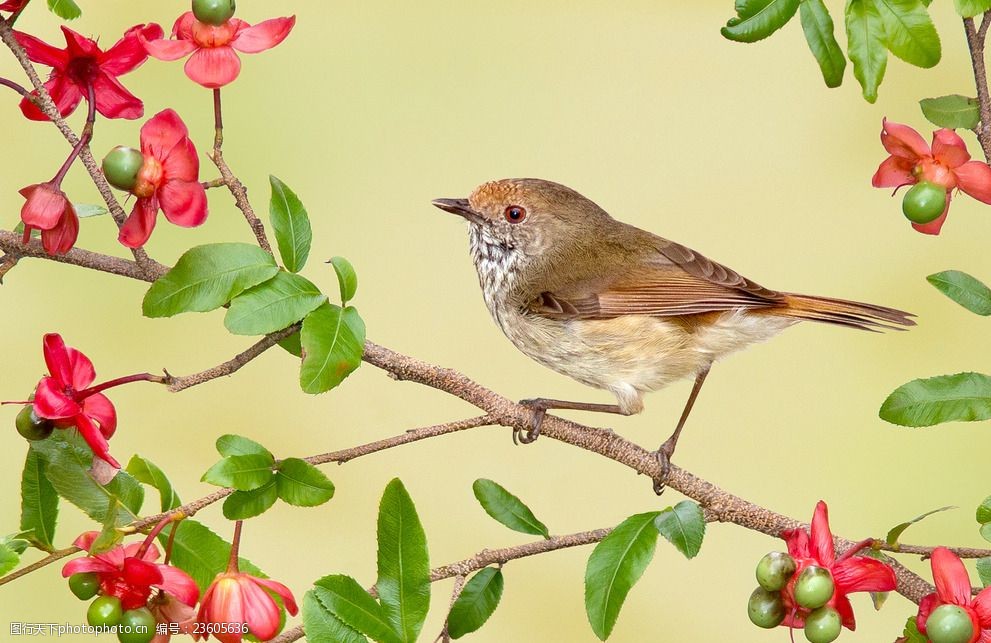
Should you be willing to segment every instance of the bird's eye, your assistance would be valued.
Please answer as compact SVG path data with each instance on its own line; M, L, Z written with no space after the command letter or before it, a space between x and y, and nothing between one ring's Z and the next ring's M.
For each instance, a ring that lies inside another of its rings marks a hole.
M512 205L506 208L504 212L505 219L510 223L516 224L517 223L521 223L525 219L527 214L526 209L520 206Z

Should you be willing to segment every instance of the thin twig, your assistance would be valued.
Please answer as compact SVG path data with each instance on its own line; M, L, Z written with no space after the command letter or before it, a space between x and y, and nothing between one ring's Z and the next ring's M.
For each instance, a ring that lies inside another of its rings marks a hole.
M455 577L455 582L451 594L448 610L448 614L445 618L444 624L441 631L434 642L450 643L451 639L449 631L449 624L450 612L454 605L457 601L463 591L466 579L465 575L459 575Z
M991 96L989 92L984 55L987 31L991 23L991 11L985 13L979 29L975 28L973 17L963 19L974 74L980 117L980 122L976 130L977 136L987 161L991 163Z
M0 585L8 583L32 572L43 568L52 563L83 550L75 546L71 546L64 549L57 550L45 557L31 564L16 570L4 576L0 577Z
M217 378L231 375L280 341L293 334L299 330L299 323L284 329L267 335L243 352L223 363L201 372L185 376L169 376L167 380L168 390L175 393Z
M15 91L20 94L25 98L29 98L31 95L29 91L17 83L8 79L0 77L0 85L5 86Z

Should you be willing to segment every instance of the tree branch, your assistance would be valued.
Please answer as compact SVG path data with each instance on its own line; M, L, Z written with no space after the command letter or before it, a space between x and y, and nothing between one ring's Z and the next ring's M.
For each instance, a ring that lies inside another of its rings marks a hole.
M184 376L167 376L166 383L170 392L178 392L220 377L229 376L282 340L298 331L300 327L298 323L284 329L265 336L246 350L226 362L195 374Z
M989 92L984 55L987 31L991 23L991 11L985 12L979 29L975 27L973 18L967 18L963 19L974 75L980 115L980 123L976 129L976 133L987 161L991 163L991 98Z

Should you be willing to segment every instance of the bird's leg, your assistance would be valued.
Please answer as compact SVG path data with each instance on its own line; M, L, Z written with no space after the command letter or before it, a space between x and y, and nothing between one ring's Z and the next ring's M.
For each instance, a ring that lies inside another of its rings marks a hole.
M661 470L659 475L653 480L653 487L656 494L660 495L664 490L665 482L670 470L670 460L676 448L677 442L709 371L710 366L708 365L697 374L692 390L676 427L672 434L659 448L654 454L658 461Z
M540 433L543 420L547 410L553 409L579 410L626 415L630 414L621 409L619 405L613 404L603 404L579 402L542 398L520 400L519 404L531 409L530 427L528 431L522 432L518 429L514 429L513 436L514 443L529 444L536 440Z

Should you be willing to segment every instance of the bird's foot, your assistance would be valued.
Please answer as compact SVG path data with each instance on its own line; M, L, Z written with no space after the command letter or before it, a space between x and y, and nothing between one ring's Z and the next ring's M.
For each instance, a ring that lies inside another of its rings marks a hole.
M653 490L659 497L666 488L666 483L671 467L671 457L674 451L674 445L666 441L659 449L652 454L657 461L660 469L658 475L653 478Z
M519 402L520 405L528 407L531 411L531 416L529 422L529 429L525 431L517 427L513 429L513 440L514 444L529 444L535 441L539 437L544 417L545 417L548 407L544 399L538 398L533 399L526 399Z

